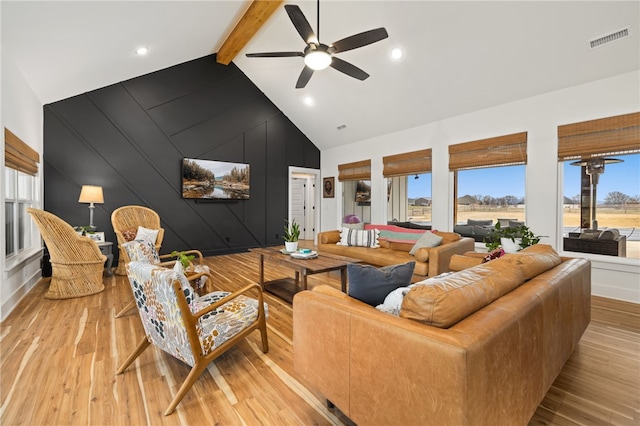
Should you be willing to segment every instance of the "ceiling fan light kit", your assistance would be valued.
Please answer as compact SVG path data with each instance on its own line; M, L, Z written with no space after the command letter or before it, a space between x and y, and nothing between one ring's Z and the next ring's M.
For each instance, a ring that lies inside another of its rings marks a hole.
M370 76L361 69L345 61L334 56L334 54L365 46L387 38L388 34L385 28L379 28L360 33L340 40L328 45L319 42L319 22L320 18L318 1L318 35L315 34L305 16L297 5L285 5L285 9L292 23L306 44L304 52L281 52L247 53L246 57L265 57L269 58L280 57L303 57L305 65L296 84L296 88L304 88L315 71L322 70L330 66L340 72L359 80L364 80Z

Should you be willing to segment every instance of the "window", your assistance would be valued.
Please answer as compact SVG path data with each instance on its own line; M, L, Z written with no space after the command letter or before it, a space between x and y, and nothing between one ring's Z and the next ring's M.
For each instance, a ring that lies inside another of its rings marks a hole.
M371 223L371 202L370 198L371 184L370 180L371 176L371 160L365 160L356 162L338 165L338 180L342 183L343 191L343 219L348 215L357 215L361 222ZM369 195L368 199L366 196L367 192Z
M522 222L525 220L525 170L527 158L527 132L514 134L458 144L449 146L450 161L449 167L454 173L454 225L468 225L468 220L490 220L493 225L500 219ZM476 236L470 229L462 233L466 236Z
M36 181L34 176L6 167L5 170L6 193L5 200L5 233L6 239L5 248L7 257L12 256L27 248L31 247L32 223L25 209L35 204L35 187Z
M638 232L640 225L640 119L640 112L618 116L559 126L558 158L562 165L563 187L562 219L563 233L563 250L570 251L640 259L640 236Z
M387 180L387 195L388 207L387 216L388 220L401 222L410 221L422 225L431 225L432 198L431 185L431 149L423 150L383 157L384 168L383 173Z
M25 209L34 205L37 200L36 176L38 172L39 154L9 130L5 128L5 169L4 173L5 187L5 253L7 258L14 257L24 250L32 246L33 225Z

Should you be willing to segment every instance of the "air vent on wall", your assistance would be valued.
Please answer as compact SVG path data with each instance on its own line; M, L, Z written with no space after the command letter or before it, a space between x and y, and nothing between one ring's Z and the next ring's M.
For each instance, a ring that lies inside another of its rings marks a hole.
M589 41L590 47L592 49L614 41L624 38L628 37L630 34L629 27L628 27L612 32Z

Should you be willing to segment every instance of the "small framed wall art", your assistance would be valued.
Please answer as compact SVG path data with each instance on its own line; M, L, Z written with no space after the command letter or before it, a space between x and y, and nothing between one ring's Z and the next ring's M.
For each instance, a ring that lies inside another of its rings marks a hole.
M324 178L323 179L323 198L334 198L334 188L335 178L333 177L326 177Z
M97 243L104 243L105 241L105 233L103 232L96 232L92 233L88 233L85 235Z

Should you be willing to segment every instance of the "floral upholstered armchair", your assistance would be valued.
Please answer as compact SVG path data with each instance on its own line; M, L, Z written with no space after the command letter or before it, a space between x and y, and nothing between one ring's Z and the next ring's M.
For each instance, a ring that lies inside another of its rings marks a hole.
M134 351L117 370L117 374L121 374L148 346L152 344L191 366L191 371L167 409L165 415L171 414L210 362L230 348L256 329L260 330L264 354L268 352L268 343L266 325L268 310L263 298L261 287L257 284L250 284L235 292L215 291L199 297L188 282L184 274L150 263L131 260L127 265L127 273L146 335ZM250 291L256 295L256 299L246 296Z
M134 261L139 262L155 264L161 266L178 266L174 254L159 255L155 245L145 240L134 240L121 244L121 250L125 254L126 262ZM198 250L188 250L180 253L192 256L194 259L197 255L199 262L194 264L190 262L188 279L195 287L196 292L200 294L204 291L207 281L213 281L209 267L204 265L202 253ZM135 306L135 301L132 300L116 314L116 318L120 318ZM178 268L180 272L184 272L183 268Z

